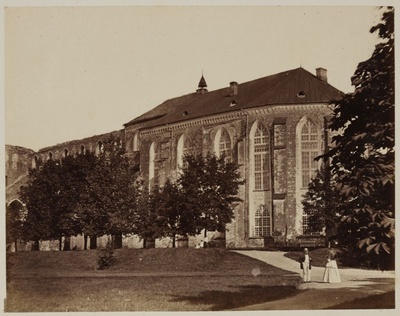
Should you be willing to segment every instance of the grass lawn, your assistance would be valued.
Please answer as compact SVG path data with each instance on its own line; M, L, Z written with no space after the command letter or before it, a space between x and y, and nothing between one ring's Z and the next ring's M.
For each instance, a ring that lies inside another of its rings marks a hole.
M7 264L10 276L7 283L7 297L5 307L7 312L50 312L73 311L200 311L225 310L284 298L297 294L296 286L299 281L299 277L288 272L248 257L222 249L212 248L199 250L186 248L170 249L122 249L116 251L117 264L109 269L100 271L96 269L97 258L101 254L101 250L60 252L24 252L7 254Z

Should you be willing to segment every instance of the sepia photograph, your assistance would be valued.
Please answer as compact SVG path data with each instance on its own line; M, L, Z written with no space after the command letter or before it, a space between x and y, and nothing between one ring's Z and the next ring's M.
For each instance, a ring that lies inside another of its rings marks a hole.
M4 1L2 7L3 103L2 186L1 246L0 303L2 313L148 313L207 313L224 312L247 315L262 312L289 314L298 313L396 314L398 291L395 248L395 1L194 1L41 1Z

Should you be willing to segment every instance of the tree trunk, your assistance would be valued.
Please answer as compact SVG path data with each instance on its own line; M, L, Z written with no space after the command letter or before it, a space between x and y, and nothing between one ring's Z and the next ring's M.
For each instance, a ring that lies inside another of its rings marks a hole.
M155 239L153 238L146 238L144 242L144 248L155 248Z
M31 250L34 251L38 251L40 250L39 245L39 240L34 240L34 242L33 242Z
M395 260L396 262L395 253L395 239L393 236L390 241L391 241L390 248L389 260L388 267L389 270L395 270L395 264L396 266Z
M87 234L84 234L84 250L87 250L88 237Z
M97 237L96 235L92 235L91 237L90 235L90 249L96 249L97 247Z
M288 231L288 226L286 222L285 227L285 231L284 235L285 241L285 246L288 246L288 241L287 237Z
M207 230L208 229L204 228L204 237L203 244L203 248L208 248L208 241L207 234Z
M122 248L122 233L117 233L112 236L113 245L114 249L118 249Z
M176 235L177 234L173 233L172 240L173 244L172 242L172 247L175 248L176 248L176 237L175 239Z
M18 250L18 239L15 239L14 244L15 242L15 252L19 251Z
M60 234L59 239L59 251L62 251L62 237Z
M70 236L65 236L64 242L64 246L63 250L66 251L67 251L71 250L70 243Z

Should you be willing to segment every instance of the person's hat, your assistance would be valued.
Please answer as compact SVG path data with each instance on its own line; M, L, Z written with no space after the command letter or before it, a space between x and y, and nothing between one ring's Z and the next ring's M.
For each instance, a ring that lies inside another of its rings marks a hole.
M308 248L304 248L304 252L308 251Z

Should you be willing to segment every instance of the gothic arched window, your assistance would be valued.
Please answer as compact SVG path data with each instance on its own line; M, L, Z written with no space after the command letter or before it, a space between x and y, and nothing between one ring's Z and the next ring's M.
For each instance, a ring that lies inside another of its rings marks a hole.
M104 146L102 142L100 140L97 145L96 151L96 155L99 156L100 154L104 153Z
M149 188L151 189L155 187L158 187L159 183L159 171L160 151L160 144L154 141L150 147L149 158Z
M193 154L193 143L190 138L185 135L184 139L183 148L183 155L186 155Z
M318 163L315 159L319 154L319 140L317 126L308 119L304 124L301 130L301 164L302 184L302 188L307 188L311 179L315 174L318 168Z
M254 135L254 168L255 190L270 190L270 179L271 177L270 172L270 152L269 145L270 141L268 132L265 126L259 123Z
M255 216L255 218L254 235L258 237L265 236L269 236L271 233L271 218L269 210L267 209L265 205L260 205L256 211Z
M140 144L139 141L139 131L136 131L134 135L133 142L133 150L134 152L139 151Z
M224 129L223 129L220 137L219 144L219 156L225 155L227 161L231 161L232 159L232 154L231 139L229 133Z

